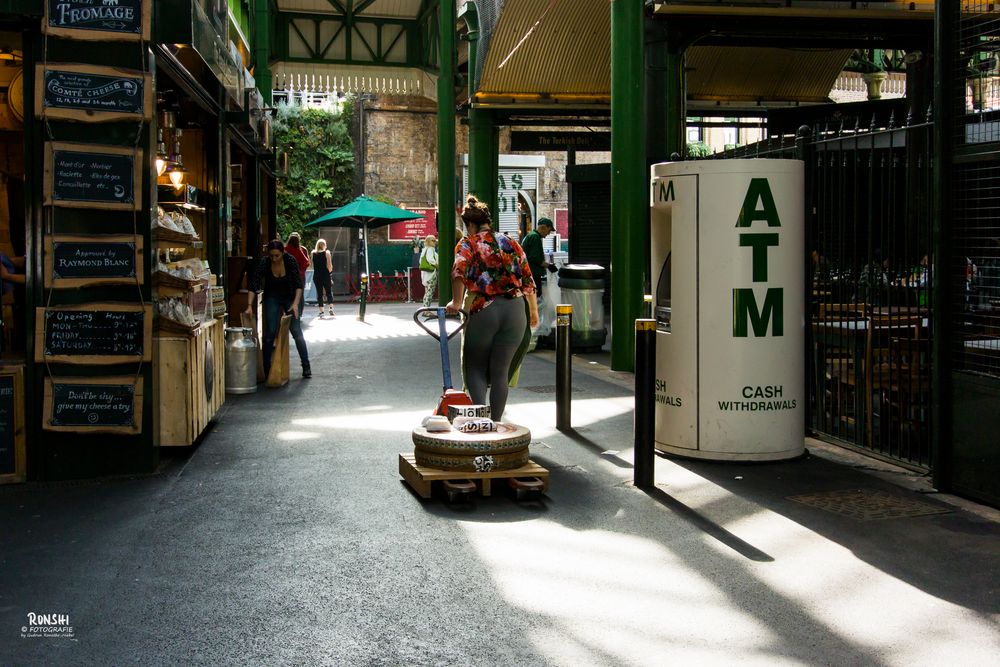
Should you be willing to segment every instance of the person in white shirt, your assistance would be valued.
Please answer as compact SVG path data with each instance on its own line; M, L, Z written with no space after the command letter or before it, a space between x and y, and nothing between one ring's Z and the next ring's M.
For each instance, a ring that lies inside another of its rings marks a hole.
M424 247L421 252L419 264L421 271L421 275L422 283L425 289L423 304L424 307L430 307L438 284L438 254L436 246L437 242L436 237L432 235L428 235L425 240Z

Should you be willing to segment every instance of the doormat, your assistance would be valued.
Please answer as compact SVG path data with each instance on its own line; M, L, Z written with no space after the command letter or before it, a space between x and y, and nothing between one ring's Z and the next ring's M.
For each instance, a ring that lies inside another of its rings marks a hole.
M862 489L855 489L808 494L788 497L789 500L859 520L876 520L914 517L950 513L952 509L920 501L880 490Z

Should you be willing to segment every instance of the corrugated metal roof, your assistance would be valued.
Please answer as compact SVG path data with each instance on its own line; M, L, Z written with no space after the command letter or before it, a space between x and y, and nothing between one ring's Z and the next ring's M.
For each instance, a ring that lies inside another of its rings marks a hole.
M585 94L607 95L610 91L610 6L608 0L574 0L570 2L554 0L506 0L491 38L489 51L483 66L479 89L482 93L561 94Z
M686 56L688 98L699 100L827 102L830 93L852 50L809 49L788 49L753 47L695 47L688 48Z
M543 102L589 95L605 104L610 94L610 8L607 0L506 0L490 38L489 49L483 65L477 97L481 101L508 101ZM792 49L706 46L689 48L687 52L688 79L687 85L689 98L707 100L825 102L850 53L841 49Z

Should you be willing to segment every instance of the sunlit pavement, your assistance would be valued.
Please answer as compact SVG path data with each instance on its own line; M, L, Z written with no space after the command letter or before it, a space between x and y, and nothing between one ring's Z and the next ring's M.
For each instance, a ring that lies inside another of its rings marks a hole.
M759 465L697 463L656 458L657 489L646 493L632 486L632 393L622 378L580 360L574 369L573 434L555 430L552 353L530 354L506 417L533 430L532 458L551 470L551 489L543 501L517 501L503 494L457 505L418 499L397 476L397 454L412 449L409 432L432 407L442 387L437 344L410 321L413 305L371 304L362 323L350 304L338 304L336 318L319 318L308 308L304 323L315 377L302 381L295 362L289 387L230 398L218 423L195 450L172 455L158 475L72 484L40 484L0 488L0 664L667 665L681 664L882 665L995 664L1000 651L1000 527L992 510L954 504L910 489L928 486L917 475L873 471L870 460L834 456L826 448L793 462ZM834 491L864 491L923 504L936 514L864 521L791 499ZM28 613L68 614L75 638L20 638ZM453 374L458 378L458 340L452 343Z

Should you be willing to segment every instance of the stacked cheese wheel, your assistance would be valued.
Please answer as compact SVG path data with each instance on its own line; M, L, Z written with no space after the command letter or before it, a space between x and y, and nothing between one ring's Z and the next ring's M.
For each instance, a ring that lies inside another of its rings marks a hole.
M455 430L444 432L429 432L423 427L415 427L412 434L416 465L452 471L469 472L486 472L516 469L527 464L529 459L528 447L531 435L527 428L513 424L496 423L497 430L490 432L466 433Z

